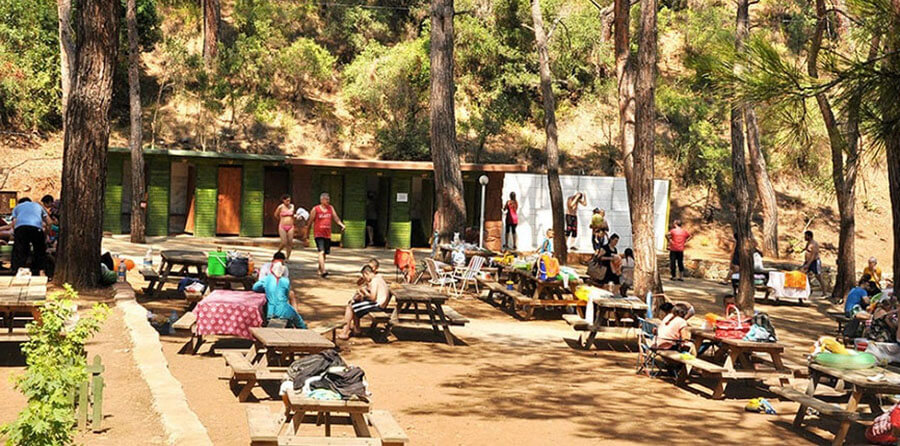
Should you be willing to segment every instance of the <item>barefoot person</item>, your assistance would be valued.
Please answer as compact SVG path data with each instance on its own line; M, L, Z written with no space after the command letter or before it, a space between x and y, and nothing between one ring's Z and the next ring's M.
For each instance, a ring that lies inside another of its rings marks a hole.
M825 286L821 276L822 264L820 257L820 247L818 242L814 238L812 231L807 230L804 234L805 239L807 243L804 249L805 255L805 260L803 265L800 269L802 272L810 274L814 276L818 282L823 296L826 295Z
M327 192L320 195L320 204L313 208L307 224L307 232L312 225L316 245L318 252L318 272L320 276L324 278L329 276L325 266L326 257L330 252L330 248L332 232L332 222L336 223L343 231L345 226L330 203L330 196Z
M577 192L568 198L566 203L565 224L566 222L565 234L569 248L574 250L577 238L577 230L578 226L577 221L577 211L579 205L583 206L587 206L586 198L582 192Z
M345 340L349 338L351 334L358 335L360 330L360 318L374 311L385 311L390 300L390 289L382 276L374 271L370 264L362 266L361 274L360 287L346 307L344 321L345 325L338 337Z
M292 250L295 230L294 219L295 210L289 194L284 194L281 198L281 202L274 212L275 217L279 222L278 229L280 240L278 251L284 251L286 259L290 259Z

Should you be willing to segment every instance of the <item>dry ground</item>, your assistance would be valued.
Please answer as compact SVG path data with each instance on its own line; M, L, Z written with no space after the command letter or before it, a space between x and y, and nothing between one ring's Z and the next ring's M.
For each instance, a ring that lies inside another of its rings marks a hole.
M98 433L82 433L76 439L79 444L102 445L121 445L125 444L158 445L165 444L165 437L159 418L152 409L149 388L138 372L132 357L130 341L120 311L113 310L100 331L87 345L89 360L99 354L105 367L103 375L105 382L103 407L104 411L103 430ZM2 343L0 349L0 400L0 424L12 421L26 402L24 397L9 384L12 376L23 373L24 361L16 344Z
M708 400L709 389L702 386L682 390L666 380L635 375L634 334L606 336L589 352L574 349L569 341L576 335L556 314L550 313L535 321L520 321L472 297L454 300L449 304L472 321L467 327L453 330L463 345L448 347L427 333L402 331L387 344L377 344L367 338L356 338L344 346L343 357L366 370L375 408L389 409L416 445L479 444L662 444L817 444L827 441L834 426L824 425L827 430L797 431L789 425L797 406L792 403L773 402L780 415L770 416L743 412L747 399L769 395L758 385L730 385L726 401ZM174 376L183 383L189 402L217 445L247 445L248 432L243 408L222 378L225 374L224 361L205 345L198 356L176 354L185 338L163 337L164 349ZM290 264L294 288L301 297L301 314L312 325L338 319L351 292L357 268L367 256L382 258L382 272L390 279L393 275L389 250L337 251L331 258L333 276L324 281L314 275L314 250L297 250ZM787 358L799 363L815 338L834 328L824 314L827 304L805 306L759 306L770 314L782 340L791 346ZM693 280L682 283L666 283L667 294L694 304L699 315L720 309L717 299L728 288L710 281ZM183 306L180 300L158 299L146 303L162 313ZM107 239L109 248L138 256L144 251L119 240ZM263 389L256 389L250 403L280 407ZM214 248L189 239L177 239L171 246ZM855 426L849 437L852 443L863 441L862 429ZM213 348L241 347L241 342L220 340ZM272 253L272 248L250 248L259 257Z

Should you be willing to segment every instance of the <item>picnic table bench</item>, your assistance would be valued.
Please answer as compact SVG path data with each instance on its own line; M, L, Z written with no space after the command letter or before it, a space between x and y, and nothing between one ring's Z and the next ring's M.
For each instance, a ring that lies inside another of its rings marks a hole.
M841 421L831 445L843 445L851 423L860 419L859 406L861 402L867 403L871 411L870 417L879 415L884 412L878 400L878 395L895 395L900 393L900 374L888 368L877 367L855 370L838 369L811 362L809 366L809 378L805 394L787 387L773 387L769 390L786 399L801 403L792 424L797 427L801 426L807 414L807 406L815 409L820 415ZM846 390L849 386L849 395L846 405L843 409L837 404L828 402L815 394L822 380L835 382L834 389L840 392L841 396L836 398L847 398ZM883 379L874 381L869 378L880 374Z
M586 303L582 300L574 298L574 289L581 282L577 280L570 280L567 288L562 280L541 280L537 278L529 271L516 268L503 268L503 270L516 285L514 290L507 289L503 284L493 281L479 280L479 284L483 285L489 290L487 295L484 299L490 304L495 305L495 299L500 299L499 307L517 316L520 309L523 313L522 319L532 319L535 308L556 308L573 306L577 308L584 307Z
M392 287L391 292L396 302L396 306L392 313L376 312L370 313L374 328L374 323L384 322L386 326L386 333L396 326L424 327L431 327L434 333L440 337L442 333L448 345L454 345L454 339L449 326L465 326L469 321L453 309L444 305L450 297L428 286L412 284L400 284Z
M844 333L844 329L845 325L851 321L852 319L846 316L845 312L839 311L827 311L826 313L828 317L836 322L837 327L835 333L835 337L839 340L846 344L853 341L851 339L845 339Z
M728 382L732 380L753 380L776 379L783 385L787 385L796 372L784 364L782 357L785 347L779 343L756 342L716 337L714 331L709 330L691 329L692 339L697 349L705 342L713 342L716 346L714 355L701 358L686 358L676 351L658 351L658 355L668 362L679 363L685 366L680 370L677 383L682 386L690 377L692 370L697 370L700 377L711 377L715 379L715 385L712 392L712 399L722 399Z
M387 410L357 411L357 407L368 407L368 403L358 402L331 401L316 405L310 404L310 400L300 396L295 392L289 395L293 411L284 418L279 414L272 413L267 407L258 405L247 406L246 410L250 432L251 445L310 445L314 446L337 445L404 446L409 443L409 439L404 431ZM298 424L294 426L294 420L300 417L299 423L314 423L320 426L324 421L328 435L324 437L300 436L296 435ZM352 425L358 437L330 437L331 424L341 424ZM334 416L345 409L354 411L345 416ZM303 410L302 414L293 410L294 406ZM320 412L311 412L318 409L324 410Z
M41 276L23 277L8 276L0 278L0 318L6 331L0 333L0 341L15 342L23 342L28 340L27 334L20 332L14 332L16 316L25 314L33 320L40 320L40 305L46 298L47 277Z
M610 293L604 297L591 299L586 305L585 317L575 314L564 314L563 319L576 331L581 332L578 341L578 346L584 349L590 348L599 332L609 330L633 329L638 327L638 315L647 311L647 304L634 297L616 297Z

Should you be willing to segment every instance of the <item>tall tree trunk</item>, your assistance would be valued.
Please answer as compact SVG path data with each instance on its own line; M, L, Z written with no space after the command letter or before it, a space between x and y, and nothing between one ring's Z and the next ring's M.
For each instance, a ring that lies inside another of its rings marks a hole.
M466 214L463 191L463 185L457 148L455 121L453 68L454 32L453 24L454 10L453 0L432 0L431 9L431 46L430 53L431 71L430 114L430 134L438 205L435 214L435 224L441 240L446 241L456 232L464 233Z
M69 283L76 287L94 287L99 279L100 252L102 239L103 199L105 186L109 129L109 111L112 94L112 84L118 46L118 14L119 2L115 0L82 0L78 6L78 35L75 64L76 70L66 115L61 198L61 226L65 228L60 237L55 278L56 283Z
M541 9L539 0L532 0L531 8L536 45L539 58L540 88L543 101L546 142L547 170L549 190L552 212L552 220L554 233L554 253L561 264L565 265L567 261L567 249L564 231L564 208L562 192L559 177L559 159L557 126L555 114L556 102L552 87L552 82L548 49L548 37L544 28Z
M892 206L891 210L893 225L893 275L895 283L900 277L900 115L896 102L897 95L885 95L881 98L882 120L891 123L891 128L886 133L885 149L888 167L889 189ZM891 32L885 35L886 39L886 51L891 54L885 61L886 65L896 72L900 72L900 0L892 0L891 4L894 18ZM895 84L895 92L900 90Z
M201 0L203 9L203 56L206 67L210 69L214 67L217 54L217 46L219 39L221 19L221 13L220 0Z
M126 7L126 18L129 49L128 60L128 71L130 118L129 146L131 155L132 187L131 202L131 225L130 238L133 243L145 243L145 222L146 214L140 203L144 200L144 163L142 149L142 124L139 70L140 66L140 55L139 42L136 19L136 0L127 0Z
M847 135L843 134L834 114L829 99L823 91L816 95L816 100L824 121L830 144L832 157L832 177L837 198L840 217L840 230L837 263L838 268L832 295L839 298L852 288L855 280L855 187L858 162L858 128L859 98L851 99L848 109ZM825 0L816 0L817 24L811 44L807 64L808 75L813 78L818 78L817 62L828 20ZM856 101L856 113L852 110L854 101ZM844 156L847 152L846 171Z
M736 301L739 308L746 313L750 313L754 306L753 268L752 255L752 241L750 207L749 182L745 166L743 109L740 105L733 105L731 111L731 142L735 217L734 228L737 235L736 248L739 258L739 268L740 278ZM749 34L749 0L738 0L736 18L735 47L738 54L744 52L744 43ZM734 70L737 74L743 69L739 64L735 64Z
M60 69L62 100L61 110L64 126L66 113L72 82L72 76L74 75L75 47L73 37L74 33L71 24L72 13L71 10L71 0L58 0L58 19L59 33L60 55Z
M640 26L635 81L635 142L633 152L633 169L630 190L631 213L633 240L633 247L635 258L634 283L635 294L640 296L651 290L661 292L661 286L657 265L654 231L654 196L653 191L655 144L655 90L657 51L657 0L641 0Z
M635 67L630 48L630 0L614 0L614 16L613 20L614 30L614 41L616 64L617 85L619 117L619 143L623 156L623 166L626 179L626 185L629 204L632 208L637 204L633 199L632 186L634 181L633 170L633 153L635 141L635 106L634 87ZM633 218L631 222L634 225Z
M780 257L778 247L778 215L776 195L767 172L767 163L761 148L757 118L755 111L750 105L744 107L743 112L747 138L747 146L751 169L755 180L757 196L760 202L763 222L762 241L762 252L767 256L776 258Z

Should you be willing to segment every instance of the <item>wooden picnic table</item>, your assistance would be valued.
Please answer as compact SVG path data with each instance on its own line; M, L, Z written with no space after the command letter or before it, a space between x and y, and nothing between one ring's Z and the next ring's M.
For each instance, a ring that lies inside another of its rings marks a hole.
M633 296L623 298L607 292L605 296L592 299L586 304L585 317L574 314L567 314L563 315L564 320L576 330L583 332L579 337L578 342L579 347L587 349L593 344L598 332L609 329L638 328L638 316L645 314L648 308L645 302Z
M189 277L200 278L204 278L208 261L206 254L200 251L186 250L163 250L160 254L162 259L159 269L159 279L156 289L161 290L163 286L168 280L173 271L177 267L181 267L174 273L178 278ZM196 269L196 273L190 273L188 269L192 267Z
M325 424L325 437L331 437L331 427L335 412L348 415L357 437L372 437L364 415L370 412L370 406L369 402L358 400L317 400L306 397L299 392L289 392L288 397L291 413L290 420L294 435L298 434L301 425L306 414L311 413L316 415L316 424Z
M333 343L315 331L306 329L258 327L250 327L250 332L254 338L257 352L261 352L253 360L254 365L261 367L267 366L270 360L284 364L288 363L298 354L313 354L336 347ZM264 349L266 354L261 354Z
M7 331L0 339L18 341L27 340L27 336L17 333L13 333L15 314L20 313L29 313L35 321L40 319L40 311L39 306L46 298L47 277L41 276L36 276L24 278L17 278L13 276L0 277L0 318L2 318Z
M565 307L569 306L584 307L585 301L575 298L574 291L581 282L579 279L569 280L567 288L562 280L541 280L534 276L530 271L517 268L503 268L510 280L516 284L516 289L521 296L513 296L511 308L515 311L516 305L521 306L525 314L524 318L529 319L533 317L534 308L559 307Z
M746 341L738 339L718 338L713 330L704 330L696 328L691 330L693 341L698 350L704 342L713 342L716 347L711 359L711 363L698 358L696 362L697 368L701 368L706 364L714 365L718 381L712 395L713 399L719 399L723 397L728 380L747 379L761 380L771 378L777 378L782 385L786 385L794 374L793 370L785 366L782 357L785 346L779 343Z
M429 325L437 336L443 334L448 345L454 345L454 338L449 329L450 325L462 325L469 322L444 305L450 297L429 286L410 284L401 284L390 289L396 302L396 306L391 316L392 324ZM428 316L428 320L422 319L423 314L419 309L419 305L424 306L424 315Z
M866 403L874 416L880 415L883 411L878 399L878 395L893 395L900 394L900 374L887 368L877 367L855 370L843 370L811 362L809 366L809 381L805 394L790 390L775 391L775 393L801 403L793 422L794 426L800 427L807 412L807 407L813 407L823 416L838 418L841 422L839 428L834 437L832 445L843 445L851 423L858 419L860 402ZM835 382L834 389L839 392L850 391L841 395L847 399L847 404L843 410L814 396L822 379ZM877 375L882 375L882 379L875 381L868 379Z

